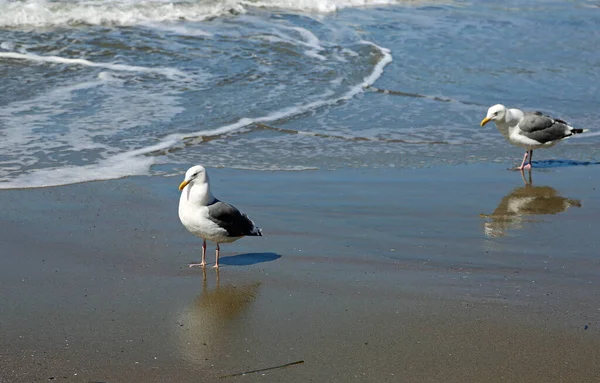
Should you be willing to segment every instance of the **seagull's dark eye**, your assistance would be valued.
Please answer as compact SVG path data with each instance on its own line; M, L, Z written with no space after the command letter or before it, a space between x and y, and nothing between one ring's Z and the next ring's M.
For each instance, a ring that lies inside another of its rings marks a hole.
M197 177L198 176L200 172L196 172L196 173L191 176L193 177Z

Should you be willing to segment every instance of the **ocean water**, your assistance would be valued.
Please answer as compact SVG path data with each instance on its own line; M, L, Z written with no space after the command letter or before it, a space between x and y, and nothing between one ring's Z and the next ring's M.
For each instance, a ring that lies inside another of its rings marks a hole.
M577 127L590 128L589 134L574 137L549 150L536 152L536 158L597 162L600 139L600 31L600 1L498 1L288 0L199 0L195 1L101 0L0 0L0 188L36 187L149 174L174 174L194 164L241 169L292 171L319 169L449 166L460 164L501 162L511 166L521 158L522 151L507 144L491 124L482 129L479 124L489 106L496 103L555 114Z

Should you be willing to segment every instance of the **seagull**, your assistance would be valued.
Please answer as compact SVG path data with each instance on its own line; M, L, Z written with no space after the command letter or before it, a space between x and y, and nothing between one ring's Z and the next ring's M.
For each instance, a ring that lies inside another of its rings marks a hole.
M518 169L531 169L532 165L532 157L534 149L552 147L560 141L573 135L586 132L589 129L576 129L563 120L554 118L544 115L540 112L524 112L518 109L508 109L504 105L499 104L489 107L486 117L479 124L483 126L490 121L494 122L497 128L504 137L512 144L526 149L522 162Z
M220 243L231 243L245 236L262 236L262 232L247 215L241 213L233 206L217 199L211 194L208 175L204 166L196 165L187 170L184 180L179 186L181 193L179 205L179 218L188 231L203 239L201 263L188 265L192 267L197 266L205 267L206 240L216 243L216 260L214 268L219 268Z

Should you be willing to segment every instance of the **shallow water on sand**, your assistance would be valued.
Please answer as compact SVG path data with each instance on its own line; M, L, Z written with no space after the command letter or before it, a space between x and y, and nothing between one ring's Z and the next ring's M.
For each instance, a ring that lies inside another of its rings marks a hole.
M537 171L530 182L496 164L416 169L353 169L307 172L261 172L230 169L212 169L212 183L219 196L245 209L265 231L265 237L247 238L222 247L221 272L186 267L200 256L200 241L187 234L176 216L179 177L138 177L44 189L6 190L0 193L0 205L8 207L0 218L0 241L3 245L0 272L2 338L0 356L0 382L30 382L38 380L165 382L219 381L217 377L304 360L302 365L249 375L243 378L293 382L320 381L345 382L352 380L394 382L399 380L437 382L577 381L592 382L598 375L600 313L597 284L600 276L595 225L600 208L595 168L583 166ZM215 258L211 244L209 262Z

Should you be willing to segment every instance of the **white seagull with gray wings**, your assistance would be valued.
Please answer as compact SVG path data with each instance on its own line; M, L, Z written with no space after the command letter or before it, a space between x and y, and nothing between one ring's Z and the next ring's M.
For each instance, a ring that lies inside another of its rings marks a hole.
M233 206L219 200L211 194L208 174L203 166L198 165L190 168L186 173L184 181L178 186L181 193L179 205L179 218L188 231L203 239L202 259L200 264L190 264L190 267L197 266L205 267L206 241L208 240L216 243L216 261L214 267L219 268L220 243L228 243L233 242L245 236L263 236L261 231L246 215L241 213Z
M566 121L554 118L544 115L540 112L524 112L518 109L508 109L504 105L498 104L489 108L486 116L479 125L483 126L492 120L495 123L497 128L504 137L512 144L526 149L522 162L518 169L522 170L531 168L533 151L535 149L552 147L560 141L573 135L583 133L588 129L576 129L569 125Z

